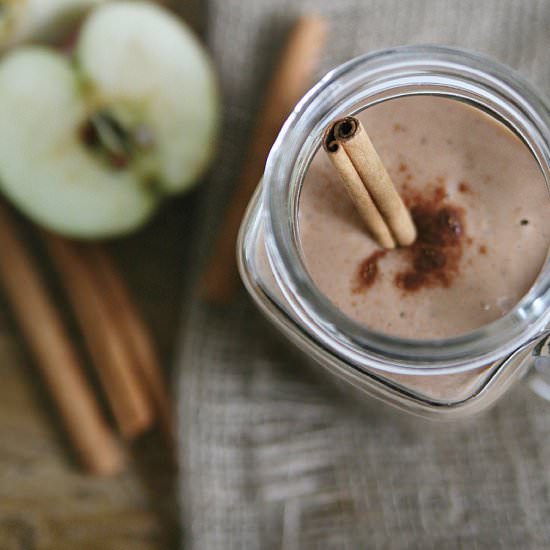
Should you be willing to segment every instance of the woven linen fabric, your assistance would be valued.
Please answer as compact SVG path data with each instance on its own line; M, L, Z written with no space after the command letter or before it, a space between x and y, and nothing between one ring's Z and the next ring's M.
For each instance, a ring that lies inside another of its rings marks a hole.
M332 388L319 383L266 327L243 290L234 306L225 310L203 304L194 289L220 222L221 213L238 175L250 128L255 118L264 86L290 23L298 13L313 10L328 15L331 24L330 43L323 56L319 74L358 54L399 44L440 43L478 50L514 67L543 91L550 91L550 2L546 0L311 0L209 0L208 41L220 74L225 116L220 155L211 178L200 199L198 238L189 277L178 372L178 404L182 517L185 548L205 550L308 549L550 548L550 406L520 386L489 412L462 430L407 430L380 415L349 408Z

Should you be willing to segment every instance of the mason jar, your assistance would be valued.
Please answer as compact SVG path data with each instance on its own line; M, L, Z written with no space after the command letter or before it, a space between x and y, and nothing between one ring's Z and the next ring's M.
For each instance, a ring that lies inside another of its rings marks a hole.
M309 165L319 148L325 128L336 118L358 113L380 102L411 95L430 95L457 99L482 110L504 124L518 136L529 149L548 186L550 179L550 112L544 100L536 91L509 68L476 54L446 47L421 46L390 49L359 57L331 71L300 101L284 125L270 153L262 180L242 222L237 252L240 273L247 290L260 310L293 346L297 346L314 365L328 373L347 391L374 398L408 413L433 419L457 419L485 410L524 376L535 391L544 397L550 396L549 342L550 338L550 264L548 258L533 286L517 305L501 318L474 331L457 337L437 340L411 340L375 332L346 316L317 289L306 269L301 251L298 227L298 206L301 187Z

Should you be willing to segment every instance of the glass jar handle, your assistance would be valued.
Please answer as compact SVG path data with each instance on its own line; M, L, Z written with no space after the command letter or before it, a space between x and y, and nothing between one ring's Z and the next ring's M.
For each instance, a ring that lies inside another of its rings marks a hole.
M550 401L550 334L546 333L544 335L535 346L532 353L533 357L533 365L528 375L527 382L532 391L545 400Z

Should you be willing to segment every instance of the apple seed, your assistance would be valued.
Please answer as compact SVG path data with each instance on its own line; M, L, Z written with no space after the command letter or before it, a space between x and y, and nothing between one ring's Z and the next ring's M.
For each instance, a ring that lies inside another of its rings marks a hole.
M80 140L89 149L93 151L103 158L111 168L119 170L127 168L136 153L136 149L142 150L151 148L153 144L153 135L149 128L142 124L133 129L128 128L110 111L103 109L94 113L85 121L80 130Z

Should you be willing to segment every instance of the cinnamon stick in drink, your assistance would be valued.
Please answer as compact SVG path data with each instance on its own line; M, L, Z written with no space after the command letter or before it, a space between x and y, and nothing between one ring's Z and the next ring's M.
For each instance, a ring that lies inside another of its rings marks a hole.
M341 180L347 192L358 211L367 229L371 235L379 244L385 248L395 248L395 242L390 230L384 219L378 210L350 158L342 147L335 138L334 125L332 125L325 134L323 141L324 149L341 176Z
M327 23L323 17L309 15L301 17L292 30L268 89L250 145L239 182L230 203L213 248L213 253L202 280L201 291L203 296L211 302L228 303L233 297L238 284L238 276L235 255L236 244L239 227L249 201L262 176L267 156L287 116L311 84L313 74L326 37Z
M69 436L83 464L90 472L100 475L110 475L119 472L125 464L125 455L110 430L94 397L92 389L84 375L76 353L60 318L39 275L38 269L18 236L14 220L6 207L0 203L0 248L2 255L0 266L0 282L25 339L49 388Z
M324 146L347 188L358 188L357 176L361 181L367 193L357 193L360 200L354 200L354 194L350 193L367 227L373 231L373 235L381 245L390 248L387 244L380 222L381 216L396 242L401 246L408 246L416 240L416 230L412 218L375 149L365 129L358 119L349 116L333 122L327 133L328 143ZM375 205L379 215L373 214L371 202ZM350 171L350 164L355 169ZM344 152L346 158L340 153ZM371 201L367 200L367 194Z

